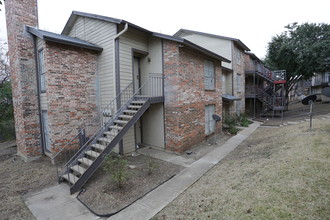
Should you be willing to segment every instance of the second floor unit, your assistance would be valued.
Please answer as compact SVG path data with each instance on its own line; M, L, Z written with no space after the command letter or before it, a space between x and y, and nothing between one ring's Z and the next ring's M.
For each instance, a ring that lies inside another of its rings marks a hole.
M184 29L181 29L173 35L179 37L186 39L211 51L219 55L224 57L232 62L228 63L222 62L223 73L222 76L222 82L223 86L222 88L224 107L225 114L239 114L245 111L245 104L244 100L245 96L245 66L244 53L251 50L240 40L235 38L228 37L212 34L196 31Z
M61 34L53 33L38 29L36 13L34 13L32 22L26 23L26 15L24 11L16 11L16 4L24 4L27 9L36 10L36 4L15 1L7 3L7 7L12 7L12 11L8 10L7 20L9 29L8 35L13 75L14 104L18 141L18 150L23 157L29 158L43 154L52 156L79 143L81 134L98 146L108 143L122 153L132 152L142 145L181 152L204 140L215 131L215 123L211 116L222 113L222 82L222 63L231 61L209 50L186 39L153 32L121 19L74 11L69 18ZM117 135L111 144L96 135ZM22 33L17 24L26 27ZM15 36L19 36L25 41L16 41ZM103 129L110 129L109 133Z

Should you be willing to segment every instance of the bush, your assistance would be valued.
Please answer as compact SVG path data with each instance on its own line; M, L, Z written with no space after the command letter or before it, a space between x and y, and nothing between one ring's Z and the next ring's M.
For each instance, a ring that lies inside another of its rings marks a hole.
M246 115L244 114L242 114L239 116L238 117L239 124L243 127L248 127L251 123L252 125L252 121L248 120Z
M128 162L123 157L119 155L114 153L110 153L110 154L106 156L105 161L104 170L110 173L110 177L115 183L119 189L122 189L124 186L129 177Z
M238 133L239 129L237 127L231 126L233 127L230 127L226 130L231 134L236 135Z
M15 128L14 121L8 121L4 122L0 122L0 142L8 141L11 140L15 140Z

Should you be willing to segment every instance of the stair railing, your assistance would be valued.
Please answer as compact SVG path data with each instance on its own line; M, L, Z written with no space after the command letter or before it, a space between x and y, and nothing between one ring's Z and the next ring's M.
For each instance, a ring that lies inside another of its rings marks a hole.
M163 90L158 88L163 86L163 78L160 74L156 75L158 76L150 75L147 81L134 93L133 82L131 83L114 99L91 121L100 121L98 129L93 128L94 134L89 131L87 135L92 135L81 146L80 148L76 148L76 150L70 150L70 145L73 143L77 143L83 134L87 133L85 129L88 129L88 124L84 124L83 128L79 130L78 134L72 139L59 151L52 157L53 163L57 164L57 173L59 177L64 170L68 170L71 163L84 151L100 132L102 132L106 126L110 125L115 119L118 114L125 108L129 105L134 98L139 99L145 99L145 97L138 97L138 95L145 94L147 91L147 97L158 96L163 95ZM120 102L120 108L116 109ZM161 85L150 85L157 83ZM95 118L100 118L97 120Z
M75 155L81 151L84 147L86 145L93 139L94 135L98 133L114 115L117 111L118 100L122 100L122 102L133 94L133 83L131 83L121 91L107 106L97 113L97 115L91 119L88 123L84 123L78 127L78 134L74 136L71 140L68 141L51 157L53 164L61 166L61 164L71 162ZM72 133L73 129L72 130L67 133Z

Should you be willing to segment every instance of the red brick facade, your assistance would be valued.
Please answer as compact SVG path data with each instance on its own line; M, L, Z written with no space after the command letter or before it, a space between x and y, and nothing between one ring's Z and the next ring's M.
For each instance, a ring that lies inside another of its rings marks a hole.
M14 113L15 117L16 140L18 149L18 154L22 155L25 160L36 157L41 155L40 140L39 110L36 75L35 68L35 58L33 40L31 36L25 31L25 25L37 26L38 22L37 9L37 5L36 1L5 0L6 14L7 30L9 50L10 68L13 92Z
M89 119L95 116L97 111L97 56L96 52L81 48L54 43L42 41L41 46L44 51L44 66L46 74L46 109L45 104L39 108L39 100L36 62L35 45L32 35L26 32L26 25L35 27L38 25L37 6L37 0L26 1L14 0L5 0L10 64L10 68L12 81L16 136L17 139L18 153L24 160L28 161L38 157L42 154L40 110L47 110L48 116L48 122L51 152L56 152L66 144L73 136L77 135L77 128Z
M215 104L215 113L222 116L221 81L221 62L217 60L213 60L202 54L194 50L185 47L181 47L178 43L164 40L163 46L164 48L164 80L165 104L165 144L167 150L173 150L178 152L182 152L188 149L192 146L205 140L205 105ZM204 89L204 64L206 59L213 61L215 65L215 91L208 91ZM219 122L217 129L222 126Z
M97 66L97 53L84 49L77 48L50 42L46 42L46 47L44 51L46 74L46 93L48 108L48 114L50 130L51 148L52 151L57 151L70 141L77 133L77 128L87 121L95 116L97 112L97 99L96 95L97 83L97 78L96 74Z

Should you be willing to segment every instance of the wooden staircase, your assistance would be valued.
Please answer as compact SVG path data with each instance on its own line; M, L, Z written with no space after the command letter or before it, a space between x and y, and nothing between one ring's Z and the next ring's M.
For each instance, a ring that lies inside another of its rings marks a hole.
M109 154L127 132L140 118L149 107L151 101L147 98L132 97L134 98L126 104L97 134L92 137L88 144L81 148L76 155L67 162L65 170L60 174L59 181L65 181L69 183L70 187L70 194L74 193L80 190L101 164L107 154Z

